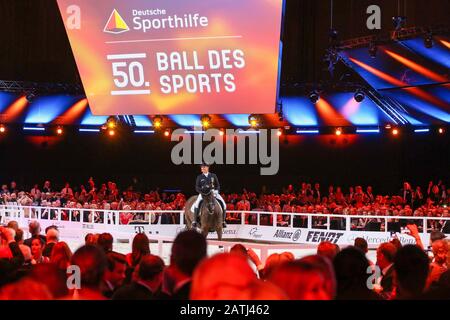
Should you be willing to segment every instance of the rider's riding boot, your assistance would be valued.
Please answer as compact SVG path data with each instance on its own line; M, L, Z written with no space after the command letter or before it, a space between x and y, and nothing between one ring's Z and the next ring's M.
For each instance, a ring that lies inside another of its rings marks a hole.
M192 228L197 228L198 226L198 222L197 222L199 214L199 208L195 208L193 217Z
M223 228L227 228L226 219L226 211L224 208L223 213Z

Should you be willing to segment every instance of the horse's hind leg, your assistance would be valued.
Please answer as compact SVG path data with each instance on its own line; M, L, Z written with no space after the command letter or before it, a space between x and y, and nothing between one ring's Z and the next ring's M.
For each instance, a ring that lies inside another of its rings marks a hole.
M215 231L217 232L218 240L221 241L222 239L222 235L223 231L222 228L219 228Z

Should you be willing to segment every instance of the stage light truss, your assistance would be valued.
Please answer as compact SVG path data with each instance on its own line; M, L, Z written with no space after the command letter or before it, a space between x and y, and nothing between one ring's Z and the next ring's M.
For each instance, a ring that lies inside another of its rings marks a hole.
M19 93L49 94L76 94L83 95L84 91L81 84L54 83L48 83L28 82L22 81L0 80L0 91L6 92Z

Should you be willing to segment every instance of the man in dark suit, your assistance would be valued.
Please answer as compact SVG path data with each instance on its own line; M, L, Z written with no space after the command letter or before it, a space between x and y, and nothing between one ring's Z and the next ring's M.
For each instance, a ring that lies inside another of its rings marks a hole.
M176 300L189 300L190 294L192 275L195 269L198 265L207 255L207 245L205 237L196 231L192 230L188 230L178 234L173 244L171 252L171 265L165 269L163 277L163 283L161 291L170 296L171 299Z
M56 243L58 243L59 239L59 233L57 229L53 228L48 228L46 234L46 244L43 250L43 251L42 255L50 258L52 253L53 248Z
M41 230L41 229L40 225L38 221L31 221L29 224L29 231L31 235L31 237L25 240L24 239L24 244L30 247L31 249L31 244L33 239L36 238L40 238L42 243L46 244L46 236L40 234Z
M392 243L383 243L378 247L377 252L377 264L381 269L381 276L380 285L382 288L381 295L386 299L390 297L394 289L394 280L395 276L394 265L394 261L397 249Z
M115 300L148 300L156 298L160 291L164 266L164 262L160 257L153 255L147 255L142 258L135 271L135 279L131 284L121 287L113 294L112 299Z
M224 200L220 194L220 185L219 181L217 177L214 173L209 172L209 165L205 163L202 163L201 168L202 174L197 176L195 188L199 195L197 199L192 206L192 210L194 214L194 217L192 225L195 229L198 225L197 221L198 219L200 207L200 203L202 199L202 194L207 190L211 189L215 196L218 201L222 204L223 214L223 227L226 228L226 204Z
M126 271L127 263L125 255L112 251L111 251L106 254L107 260L107 267L104 274L100 287L102 294L107 298L111 298L116 290L122 285L126 277Z

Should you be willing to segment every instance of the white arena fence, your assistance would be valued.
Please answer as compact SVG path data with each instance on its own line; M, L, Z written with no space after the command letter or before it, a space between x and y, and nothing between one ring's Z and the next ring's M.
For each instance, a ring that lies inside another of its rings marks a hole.
M390 241L395 235L403 244L414 244L415 240L409 235L402 233L403 228L409 223L414 223L418 226L422 242L426 248L429 244L429 233L433 230L441 228L444 223L450 223L450 218L432 217L353 215L342 215L311 213L288 213L249 211L228 211L234 218L228 222L228 227L223 230L223 241L218 242L216 233L210 233L208 237L209 243L222 246L226 250L233 244L232 240L258 242L262 245L251 245L257 249L261 249L262 255L267 254L268 248L282 247L287 249L302 245L316 245L323 241L330 241L339 245L352 245L355 238L360 237L365 238L371 248L377 247L381 243ZM86 234L109 232L118 242L131 242L136 233L146 233L151 240L158 241L160 246L165 242L172 242L178 233L185 230L183 211L131 211L67 208L21 206L16 205L0 205L0 223L5 224L12 220L16 220L27 233L29 221L36 220L40 222L42 229L52 225L57 226L63 239L69 239L83 243ZM128 215L135 218L126 224L121 224L122 218Z

